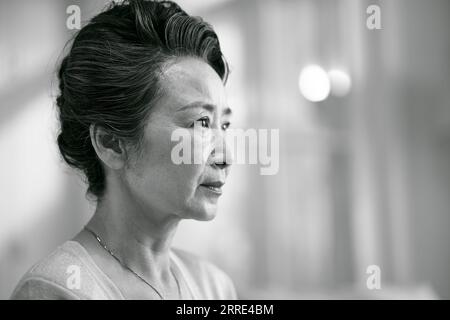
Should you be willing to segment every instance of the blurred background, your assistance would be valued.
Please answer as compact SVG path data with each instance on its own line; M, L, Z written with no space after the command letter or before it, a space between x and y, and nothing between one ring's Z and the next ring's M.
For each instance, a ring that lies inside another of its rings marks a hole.
M336 0L178 0L179 4L190 14L199 15L214 26L232 69L228 87L229 102L235 112L234 127L280 129L280 165L278 175L260 176L258 165L235 165L229 178L217 218L211 222L182 221L174 245L206 257L218 265L233 278L241 298L281 299L314 298L406 298L421 299L450 298L450 53L450 2L446 0ZM55 70L65 44L76 31L67 29L67 6L79 5L83 24L102 9L107 1L23 1L2 1L0 5L0 228L0 299L7 299L23 273L57 246L77 233L88 220L96 207L85 199L85 186L78 175L64 165L58 153L55 140L58 129L54 103L57 85ZM369 265L378 265L381 271L381 290L369 290L366 285ZM381 29L368 29L369 5L378 5Z

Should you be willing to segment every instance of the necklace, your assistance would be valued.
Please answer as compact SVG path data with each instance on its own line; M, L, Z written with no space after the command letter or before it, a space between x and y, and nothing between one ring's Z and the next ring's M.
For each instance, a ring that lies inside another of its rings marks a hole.
M96 239L102 248L110 254L115 260L119 262L119 264L125 268L133 274L147 285L152 288L155 293L159 296L161 300L165 300L164 296L161 293L155 286L150 283L137 273L122 262L106 245L101 239L94 231L89 228L85 226L84 229L93 235ZM178 290L179 297L181 298L181 294L180 285L177 278L174 273L171 267L170 269L172 274L176 282Z

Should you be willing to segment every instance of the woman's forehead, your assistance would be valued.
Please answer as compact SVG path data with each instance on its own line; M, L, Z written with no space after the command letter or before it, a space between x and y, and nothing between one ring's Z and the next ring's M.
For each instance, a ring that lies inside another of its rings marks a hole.
M160 102L169 105L174 109L190 103L194 101L202 101L206 103L214 104L220 107L226 105L226 98L224 86L220 78L214 70L206 63L197 59L184 59L173 64L166 69L161 78L160 83L163 93Z

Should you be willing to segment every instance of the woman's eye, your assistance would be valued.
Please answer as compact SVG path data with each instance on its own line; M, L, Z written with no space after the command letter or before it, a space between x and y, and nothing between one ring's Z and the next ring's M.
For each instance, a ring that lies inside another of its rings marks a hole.
M230 126L230 122L227 122L222 125L222 130L226 131L229 127Z
M201 126L205 128L209 128L210 124L210 121L208 117L204 117L196 121L201 125Z

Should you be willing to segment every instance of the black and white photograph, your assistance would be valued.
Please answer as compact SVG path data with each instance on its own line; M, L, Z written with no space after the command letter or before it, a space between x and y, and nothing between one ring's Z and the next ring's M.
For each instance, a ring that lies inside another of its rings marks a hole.
M0 0L0 300L173 300L168 314L186 316L270 315L282 319L276 300L449 300L450 293L450 0L121 0ZM186 300L205 301L197 304L184 304ZM212 308L206 301L220 301Z

